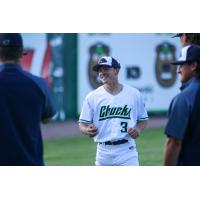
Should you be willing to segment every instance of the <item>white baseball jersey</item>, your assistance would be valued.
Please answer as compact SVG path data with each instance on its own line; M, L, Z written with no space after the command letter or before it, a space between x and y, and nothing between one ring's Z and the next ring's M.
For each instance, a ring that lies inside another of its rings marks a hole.
M126 139L130 140L131 138L127 132L128 129L136 126L137 122L143 120L147 120L148 118L143 99L141 94L138 90L127 85L123 85L122 91L116 95L113 95L106 91L103 86L101 86L87 95L84 101L82 109L79 120L79 122L86 123L93 123L98 129L98 134L94 138L94 142L116 141L122 139Z

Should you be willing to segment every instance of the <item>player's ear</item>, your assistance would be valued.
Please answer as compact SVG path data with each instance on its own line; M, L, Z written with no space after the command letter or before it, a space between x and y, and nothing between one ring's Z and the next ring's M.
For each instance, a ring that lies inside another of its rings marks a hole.
M196 71L198 67L198 63L196 62L192 62L190 65L193 72L195 72Z
M115 69L118 75L120 68L115 68Z

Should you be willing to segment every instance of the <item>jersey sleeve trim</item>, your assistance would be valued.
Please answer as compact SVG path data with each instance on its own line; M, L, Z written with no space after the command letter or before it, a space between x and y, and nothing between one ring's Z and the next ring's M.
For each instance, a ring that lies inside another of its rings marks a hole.
M94 123L92 121L88 121L83 119L79 119L79 122L84 123L88 123L86 124Z
M147 117L143 118L141 118L136 121L144 121L150 119Z

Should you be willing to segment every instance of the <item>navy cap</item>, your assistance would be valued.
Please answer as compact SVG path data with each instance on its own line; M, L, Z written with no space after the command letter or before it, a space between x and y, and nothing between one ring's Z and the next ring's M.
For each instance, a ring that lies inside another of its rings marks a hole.
M178 60L178 61L173 62L170 64L176 65L180 65L186 63L195 61L200 62L200 46L198 45L189 45L187 46L183 48L182 47L181 54L181 55L179 59Z
M182 37L183 33L178 33L173 36L171 37L173 38L178 37Z
M103 67L112 68L120 68L120 65L117 61L117 60L111 57L104 56L100 58L97 65L93 66L93 71L94 71L98 72L99 68L103 66Z
M21 34L17 33L0 33L0 47L16 47L23 48L23 42Z

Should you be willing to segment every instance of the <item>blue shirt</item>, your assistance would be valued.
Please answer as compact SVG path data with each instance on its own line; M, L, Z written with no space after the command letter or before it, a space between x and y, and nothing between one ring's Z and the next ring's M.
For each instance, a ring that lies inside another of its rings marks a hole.
M0 66L0 165L16 166L18 165L22 166L35 165L44 165L43 156L43 148L41 132L40 123L42 119L51 118L55 113L55 103L52 95L47 85L44 80L29 73L24 71L19 65L13 64L4 64Z
M178 159L177 165L187 165L191 166L196 165L200 165L200 116L199 118L200 110L200 79L193 78L190 82L182 87L182 92L175 97L172 101L170 105L168 116L168 122L166 126L165 133L168 137L173 137L177 139L182 141L182 145L180 153Z

